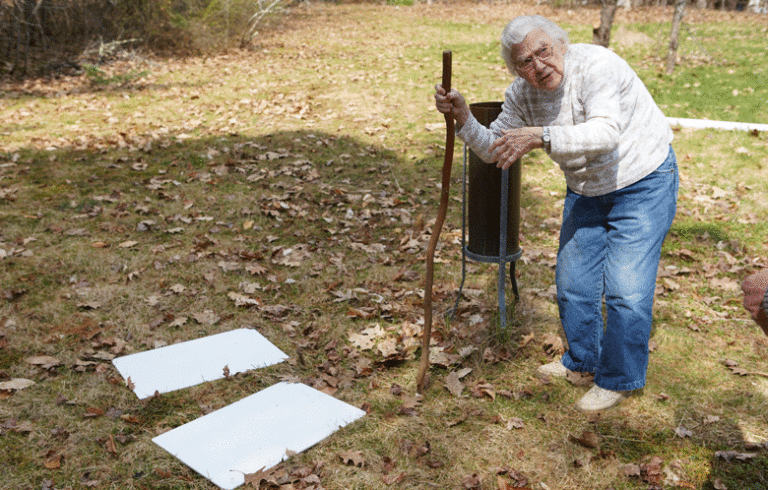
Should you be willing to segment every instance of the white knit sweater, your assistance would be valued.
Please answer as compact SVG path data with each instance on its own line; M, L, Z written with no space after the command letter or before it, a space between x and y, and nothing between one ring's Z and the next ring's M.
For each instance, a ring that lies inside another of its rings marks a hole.
M600 46L585 44L571 44L564 59L564 79L556 92L537 91L521 78L516 78L506 91L501 115L487 129L472 116L456 134L484 161L490 162L489 146L506 130L519 127L550 127L551 141L550 156L564 171L568 188L587 197L603 195L633 184L652 172L666 159L673 136L669 124L642 82L626 62L613 52Z

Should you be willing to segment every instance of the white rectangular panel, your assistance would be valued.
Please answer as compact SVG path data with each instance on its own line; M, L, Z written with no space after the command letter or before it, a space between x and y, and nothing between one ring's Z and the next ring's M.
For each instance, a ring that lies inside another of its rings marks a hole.
M300 452L316 444L340 428L366 415L364 411L305 385L282 382L272 386L232 404L154 438L154 442L222 489L231 490L244 483L244 475L275 466L287 458L286 451Z
M135 394L142 399L151 396L156 392L164 393L223 378L226 366L230 375L264 367L281 362L289 357L254 329L238 329L227 332L113 359L113 363L122 376L126 379L130 378Z

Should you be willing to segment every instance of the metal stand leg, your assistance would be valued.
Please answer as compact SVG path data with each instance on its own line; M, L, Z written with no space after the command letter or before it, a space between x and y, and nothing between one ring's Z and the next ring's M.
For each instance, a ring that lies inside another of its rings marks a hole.
M515 301L519 301L519 293L515 273L515 263L522 254L522 250L518 250L514 255L506 255L507 245L507 233L509 186L509 169L502 171L500 214L500 220L499 257L493 257L475 254L469 251L466 242L467 163L468 159L468 147L464 145L464 160L462 208L462 279L453 309L446 312L446 317L450 319L458 310L458 306L462 295L466 277L466 257L479 262L492 263L498 263L498 298L501 329L506 329L507 320L506 315L506 291L505 263L510 262L510 277Z
M510 264L510 277L514 296L516 301L519 301L520 296L519 295L518 285L517 284L515 271L516 269L516 261L512 261Z
M505 281L505 269L507 242L508 197L509 168L502 171L500 210L499 261L498 286L499 304L500 323L502 330L506 329Z
M463 186L462 197L462 235L461 239L462 257L462 277L457 297L453 309L448 311L446 316L450 320L458 310L458 305L463 292L463 288L466 277L466 195L467 191L466 187L467 179L467 161L468 149L466 145L464 145L463 160L463 178L462 182Z

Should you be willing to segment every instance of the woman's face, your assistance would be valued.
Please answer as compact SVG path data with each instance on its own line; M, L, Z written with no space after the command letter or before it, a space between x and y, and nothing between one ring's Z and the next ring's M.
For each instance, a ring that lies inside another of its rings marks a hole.
M565 43L561 40L555 41L541 29L537 29L530 32L520 44L513 45L511 53L516 72L527 82L535 88L541 90L553 91L558 89L563 79L564 69L564 59L566 48Z

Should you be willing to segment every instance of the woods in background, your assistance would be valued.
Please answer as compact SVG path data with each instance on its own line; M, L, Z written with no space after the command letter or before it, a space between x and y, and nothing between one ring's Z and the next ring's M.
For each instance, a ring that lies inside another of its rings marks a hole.
M155 52L189 53L204 50L213 50L232 45L248 46L258 34L259 24L270 14L297 0L0 0L0 75L19 77L79 71L78 58L85 53L96 62L104 61L119 45L122 49L141 46ZM595 29L594 42L606 46L610 43L611 25L616 8L636 8L651 6L673 5L675 0L590 0L589 5L602 5L601 25ZM682 0L699 9L742 10L768 13L768 0ZM575 9L577 2L565 0L560 5Z

